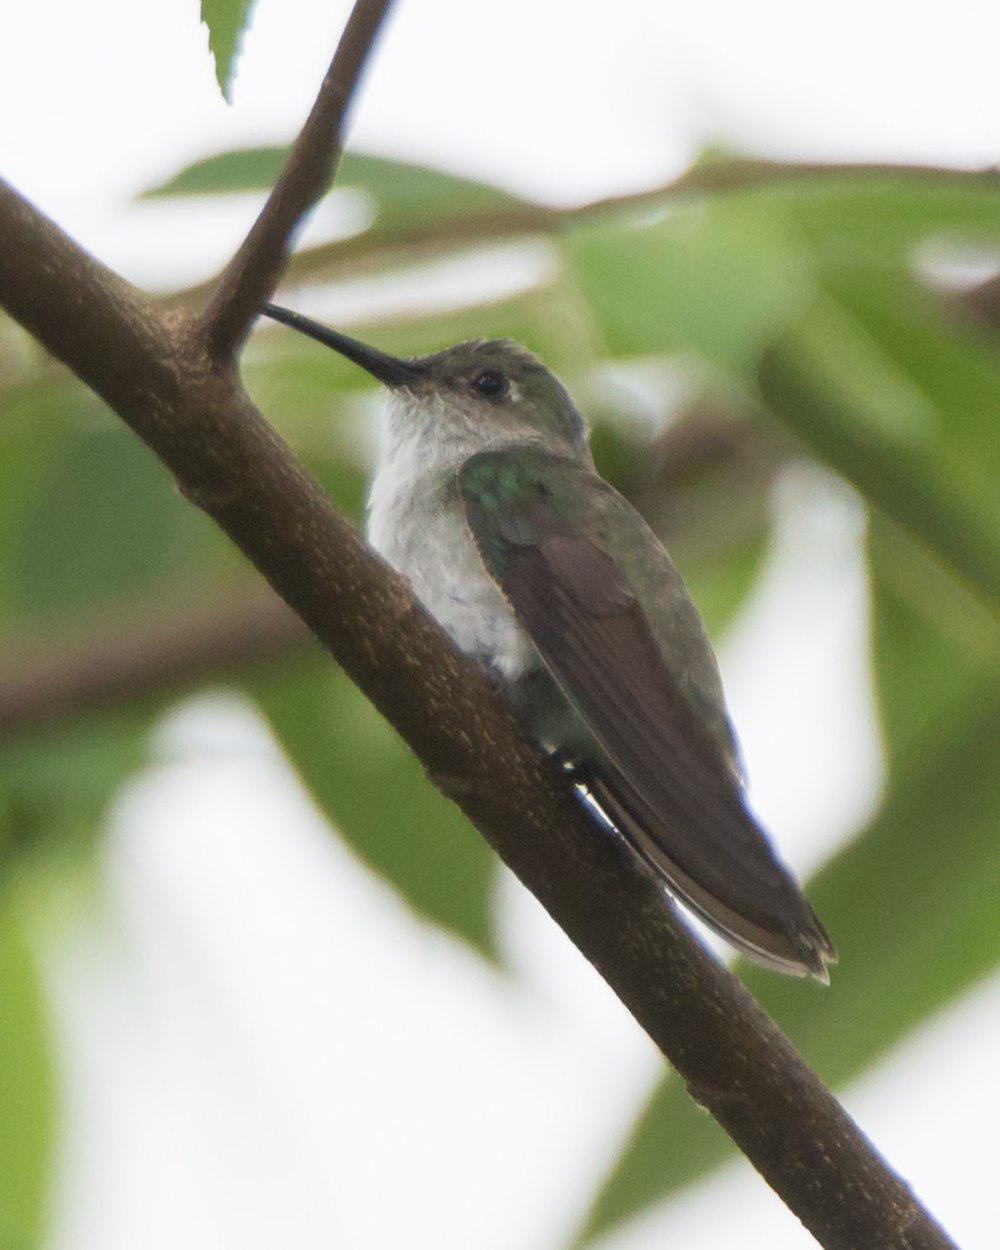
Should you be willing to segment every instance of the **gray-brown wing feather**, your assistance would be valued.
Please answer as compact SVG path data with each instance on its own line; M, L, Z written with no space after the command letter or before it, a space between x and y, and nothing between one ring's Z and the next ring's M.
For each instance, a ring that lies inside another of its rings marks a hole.
M671 885L703 918L764 962L788 971L810 971L823 976L823 958L833 957L832 947L791 877L775 857L765 835L747 809L730 761L670 672L642 608L615 560L588 536L578 533L536 493L498 523L467 500L469 522L486 562L557 683L582 716L603 750L595 790L617 825L664 874ZM503 540L503 558L497 557L496 539Z
M562 539L561 569L548 558L546 543L514 552L502 587L550 671L588 723L627 789L626 801L671 829L670 859L714 894L771 924L788 905L789 882L745 808L728 764L667 670L640 606L619 582L623 603L611 607L606 593L594 602L579 592L588 579L566 581L568 540ZM614 563L585 540L574 541L573 554L578 572L599 565L606 579Z

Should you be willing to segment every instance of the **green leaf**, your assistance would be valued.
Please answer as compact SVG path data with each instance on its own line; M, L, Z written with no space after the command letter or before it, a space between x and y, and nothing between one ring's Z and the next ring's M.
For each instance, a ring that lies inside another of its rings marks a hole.
M920 176L859 171L852 174L804 176L764 186L754 193L763 206L774 205L781 215L794 223L797 236L826 267L859 265L901 269L911 260L916 246L929 238L971 248L996 248L1000 243L1000 179L985 175L974 181L965 176L947 177Z
M214 61L216 77L221 92L227 101L231 99L231 86L234 69L241 42L250 18L253 0L201 0L201 19L208 29L210 51Z
M389 234L416 223L424 225L526 203L496 187L419 164L347 151L342 157L335 174L337 189L350 188L364 192L372 199L376 212L376 225L381 233ZM144 193L149 197L171 197L210 194L262 192L271 189L290 150L280 145L230 150L195 162Z
M14 603L24 616L37 619L76 613L97 603L137 597L165 578L183 574L187 552L184 538L191 529L192 511L175 490L162 467L136 439L112 427L87 432L67 440L23 520L11 587Z
M1000 779L995 758L1000 732L1000 636L978 601L953 582L941 596L942 575L904 535L876 521L871 544L876 674L890 769L886 798L868 828L816 876L808 895L839 945L841 960L829 991L744 968L745 982L828 1084L837 1089L862 1072L915 1027L1000 963L1000 927L996 922L996 883L1000 878ZM655 1092L592 1209L582 1240L588 1241L702 1176L734 1151L721 1129L693 1105L677 1079L668 1074Z
M15 737L0 745L0 881L26 861L49 858L56 851L86 858L102 828L106 810L123 783L142 768L148 759L147 734L158 709L155 701L144 706L131 705L113 714L103 713L85 719L62 722L52 727Z
M495 957L491 910L495 861L490 850L459 810L430 785L415 757L354 685L325 656L315 655L254 686L251 690L289 759L321 809L361 858L390 882L422 916L465 939L489 958Z
M12 899L10 889L0 893L0 1244L13 1250L41 1246L47 1217L47 1190L55 1127L53 1058L38 968L20 900Z
M944 727L961 719L963 713L1000 682L1000 627L993 612L901 529L875 515L870 526L869 546L873 580L873 637L876 689L890 776L919 767Z
M5 403L0 424L0 582L5 587L0 607L0 628L11 634L29 627L33 643L40 623L59 636L77 630L85 617L115 619L119 611L133 612L153 593L166 603L172 591L189 597L201 585L216 593L221 583L237 584L246 577L241 559L211 523L182 497L168 474L144 446L76 383L41 381Z
M778 204L751 193L718 199L669 205L657 214L634 220L611 216L576 227L565 235L563 246L574 275L594 313L612 356L690 353L703 357L730 379L745 380L764 345L810 301L813 291L808 254L797 242L789 218Z
M903 273L862 270L828 275L828 293L764 356L759 381L766 402L816 453L895 519L914 533L994 602L1000 602L1000 443L994 435L1000 418L1000 362L990 348L945 323L932 298Z
M718 640L736 617L750 595L763 568L770 541L770 527L761 525L714 554L711 559L702 559L689 565L681 559L679 565L687 587L710 637Z
M613 354L692 355L751 398L761 395L813 451L995 599L1000 598L1000 442L993 435L1000 413L1000 363L991 349L946 322L938 300L916 282L909 271L921 243L1000 247L1000 182L862 173L833 179L806 176L751 190L687 197L641 217L611 212L567 231L565 253Z
M147 762L147 734L153 710L131 709L116 716L104 716L7 741L0 748L0 1245L31 1248L43 1244L56 1119L54 1062L46 1010L32 941L42 923L53 915L52 893L64 890L67 871L77 878L88 869L111 802L124 784Z

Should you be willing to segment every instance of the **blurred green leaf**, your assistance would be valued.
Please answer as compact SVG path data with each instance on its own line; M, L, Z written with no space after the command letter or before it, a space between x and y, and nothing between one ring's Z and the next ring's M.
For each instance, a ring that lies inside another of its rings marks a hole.
M201 19L208 29L210 51L214 61L216 77L221 92L228 101L231 96L231 85L235 63L242 38L249 21L253 0L201 0Z
M1000 179L994 174L980 176L974 181L964 176L919 176L860 170L854 174L801 176L764 186L754 193L765 210L770 203L784 219L794 223L797 237L826 267L863 265L884 268L906 268L917 245L931 239L970 248L993 249L1000 247Z
M162 467L137 440L124 431L109 426L66 439L23 519L11 586L13 602L24 615L33 618L57 618L100 603L139 596L163 579L184 573L189 555L189 536L200 527L198 518L176 491Z
M609 351L616 356L695 352L729 377L745 381L763 346L812 298L809 254L798 244L789 218L778 203L748 193L705 201L670 204L658 213L630 219L611 215L568 231L562 243L572 271L595 315Z
M838 1088L860 1073L915 1027L1000 963L1000 929L996 917L996 894L1000 873L1000 778L996 765L996 744L1000 739L1000 637L979 603L954 581L942 597L940 574L904 534L876 521L871 542L876 677L890 768L886 798L868 828L815 877L809 897L836 940L842 957L829 991L744 967L744 981L829 1085ZM721 1129L693 1105L679 1081L668 1073L654 1094L590 1213L583 1240L588 1241L702 1176L734 1151Z
M918 767L946 726L954 724L988 692L1000 685L1000 626L992 611L903 530L875 515L870 526L869 543L873 573L873 637L876 691L890 776Z
M478 212L521 205L526 202L493 186L419 164L347 151L342 158L335 175L337 189L352 188L370 196L376 209L376 224L380 232L391 233L410 225L460 219ZM226 151L193 163L145 193L149 197L169 197L242 192L262 192L271 189L288 153L288 147L266 146Z
M46 1198L55 1127L53 1064L47 1019L35 953L31 947L21 907L8 888L0 894L0 1244L13 1250L41 1246L47 1215Z
M567 232L565 251L613 354L692 354L750 395L758 392L817 454L995 599L1000 599L1000 441L992 436L1000 417L1000 364L993 350L946 321L935 297L919 286L910 273L918 244L946 242L1000 246L1000 182L986 179L976 183L867 174L834 180L804 177L756 189L685 200L645 219L609 214Z
M83 618L104 615L113 620L119 611L133 609L154 591L167 599L169 587L188 596L200 585L238 584L247 577L242 560L206 517L182 498L168 474L143 445L78 384L59 379L41 378L5 403L0 428L0 580L5 592L0 603L0 627L11 633L45 623L54 635L72 634Z
M364 861L391 882L420 914L466 940L491 959L495 956L491 914L494 866L492 853L460 811L429 784L416 758L355 686L325 656L315 655L256 684L251 690L288 757L321 809Z
M759 380L765 400L815 452L996 602L1000 603L1000 443L994 435L1000 419L1000 361L990 348L946 324L929 295L903 273L862 270L828 275L827 294L764 357Z
M43 1240L56 1120L54 1063L47 1015L32 940L51 906L51 895L67 870L88 869L110 805L126 781L140 770L148 758L147 736L153 709L132 710L33 734L0 745L0 1244L14 1248L41 1246Z
M148 757L148 733L157 711L157 705L129 706L113 714L103 714L25 734L0 744L0 881L26 859L46 858L56 852L86 858L102 828L107 808L123 784L146 764Z
M770 541L770 527L761 526L743 535L742 539L717 552L711 559L703 559L691 564L682 563L681 569L688 590L698 610L710 638L719 640L747 601L763 568Z

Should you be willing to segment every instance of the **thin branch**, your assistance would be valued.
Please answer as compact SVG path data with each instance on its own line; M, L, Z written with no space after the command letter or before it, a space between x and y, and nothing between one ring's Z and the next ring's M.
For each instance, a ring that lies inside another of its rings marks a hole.
M620 840L608 837L584 816L563 777L524 739L510 709L475 662L460 653L414 600L409 588L361 540L250 402L233 370L218 368L218 356L209 352L203 324L178 313L165 315L84 253L11 189L0 183L0 303L111 405L166 464L186 494L217 521L409 743L438 787L451 796L618 994L695 1093L821 1244L832 1250L944 1250L951 1242L731 974L703 951L665 899L661 887ZM239 277L225 341L239 343L251 279ZM276 233L265 244L264 268L274 264ZM243 257L241 273L254 269L253 246Z
M287 264L295 226L329 186L342 150L344 125L348 106L391 0L356 0L314 105L283 166L272 192L242 245L221 274L203 317L212 359L227 360L244 341L262 304L273 292Z
M303 646L311 636L298 618L278 596L258 592L241 599L193 607L172 603L138 620L122 621L119 615L84 637L74 638L68 646L55 640L24 655L10 654L0 681L0 743L24 732L86 714L114 708L246 672L249 667Z

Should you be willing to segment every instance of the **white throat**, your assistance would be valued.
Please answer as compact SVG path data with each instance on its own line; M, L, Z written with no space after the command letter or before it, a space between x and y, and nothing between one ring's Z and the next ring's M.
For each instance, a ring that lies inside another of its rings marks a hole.
M374 548L410 582L419 599L464 651L497 668L506 678L515 678L538 661L533 647L517 623L499 589L486 572L465 521L464 512L454 490L454 477L462 463L476 452L511 441L498 430L496 438L483 437L484 431L455 420L452 412L431 430L436 404L420 401L419 408L394 395L385 416L368 503L367 537Z

